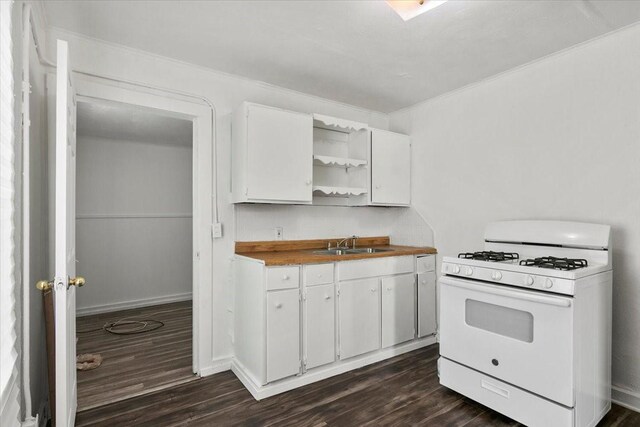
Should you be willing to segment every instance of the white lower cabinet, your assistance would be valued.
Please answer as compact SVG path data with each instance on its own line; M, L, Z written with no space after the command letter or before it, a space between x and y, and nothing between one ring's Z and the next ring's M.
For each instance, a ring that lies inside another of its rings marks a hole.
M418 337L423 337L435 334L437 326L436 321L436 273L433 271L418 274L418 293Z
M270 382L300 373L300 315L299 292L298 288L289 290L267 292L266 305L266 316L267 320L266 331L266 381Z
M371 363L419 347L422 343L411 343L418 336L427 336L435 333L435 271L425 271L434 268L434 258L422 259L411 256L401 256L305 265L270 266L238 255L234 260L234 328L232 337L234 345L233 370L256 398L268 396ZM416 292L416 271L420 279ZM397 345L403 348L390 349Z
M415 274L404 274L404 275L382 278L382 347L385 348L414 339L415 335L415 309L416 305Z
M304 357L306 370L334 362L336 357L335 345L336 341L335 326L335 300L334 283L329 284L309 287L305 289L304 304Z
M370 278L339 283L339 323L340 345L340 358L345 359L380 349L380 324L381 320L380 313L379 278Z

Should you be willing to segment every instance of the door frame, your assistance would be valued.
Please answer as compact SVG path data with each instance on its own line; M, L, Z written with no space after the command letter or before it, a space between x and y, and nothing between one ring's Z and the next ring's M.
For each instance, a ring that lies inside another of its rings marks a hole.
M121 103L156 110L161 114L192 121L193 125L192 200L192 230L193 236L192 245L192 269L193 273L192 294L192 340L193 346L192 371L199 376L203 376L211 365L213 359L212 302L212 254L213 248L212 233L214 190L214 172L215 162L211 135L216 132L212 118L211 110L203 104L181 99L176 96L155 91L105 83L96 78L75 74L75 79L78 102Z

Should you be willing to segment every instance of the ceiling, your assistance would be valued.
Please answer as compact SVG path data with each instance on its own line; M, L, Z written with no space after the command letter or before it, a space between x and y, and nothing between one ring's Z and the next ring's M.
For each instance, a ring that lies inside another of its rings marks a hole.
M192 146L192 129L193 125L191 121L161 115L143 108L112 103L95 103L79 102L77 110L77 133L79 137L87 136L92 137L167 145Z
M640 20L640 1L540 0L502 1L452 0L405 23L384 1L50 1L44 2L49 25L248 78L382 112L391 112L470 84L636 22Z

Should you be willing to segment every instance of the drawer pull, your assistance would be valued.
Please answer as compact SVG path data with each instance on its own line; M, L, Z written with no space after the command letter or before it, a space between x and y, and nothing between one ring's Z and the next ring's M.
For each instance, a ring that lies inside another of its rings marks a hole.
M499 395L505 398L509 398L509 391L491 383L485 380L482 380L481 383L482 388L483 388L494 393Z

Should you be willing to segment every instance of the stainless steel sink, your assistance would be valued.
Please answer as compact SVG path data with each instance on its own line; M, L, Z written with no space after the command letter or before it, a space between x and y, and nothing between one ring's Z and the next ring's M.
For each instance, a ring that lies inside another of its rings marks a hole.
M350 249L345 252L352 254L372 253L376 253L393 251L393 249L372 248L357 248L353 249Z
M344 255L348 253L349 253L347 249L329 249L325 250L320 250L312 252L315 254L322 255Z

